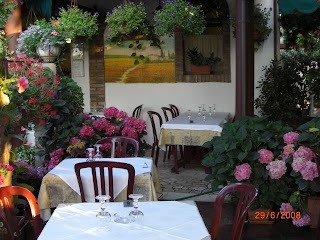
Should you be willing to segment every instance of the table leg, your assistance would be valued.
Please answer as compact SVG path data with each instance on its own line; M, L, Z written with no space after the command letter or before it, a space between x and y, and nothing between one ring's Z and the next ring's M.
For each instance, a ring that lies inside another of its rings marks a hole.
M171 172L174 172L178 174L179 172L179 164L177 152L177 147L176 145L172 145L172 149L174 161L174 165L172 169L171 168Z

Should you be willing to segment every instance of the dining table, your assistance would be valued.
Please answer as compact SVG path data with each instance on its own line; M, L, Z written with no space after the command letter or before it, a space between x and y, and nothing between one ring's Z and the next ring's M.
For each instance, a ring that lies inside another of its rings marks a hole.
M67 158L62 161L43 177L38 197L38 203L40 210L42 219L46 221L51 217L51 208L56 208L61 203L80 203L81 201L80 191L74 168L76 163L85 162L88 158ZM141 201L157 201L157 192L162 192L157 170L153 163L152 159L148 158L133 157L131 158L103 158L98 161L112 161L128 163L134 166L135 174L133 192L143 194ZM115 201L122 201L127 199L126 191L128 175L127 171L120 169L116 169L113 171L114 183L114 191ZM85 172L81 171L82 178L85 177L86 182L92 182L92 175L90 171ZM87 200L93 202L96 200L93 192L93 188L91 188L92 193L92 197Z
M230 117L230 113L226 112L205 112L201 111L197 112L192 111L188 111L181 114L176 117L169 120L161 125L159 140L159 145L162 146L168 145L172 146L172 148L174 159L174 165L171 171L179 174L179 167L185 164L185 159L179 160L177 156L177 146L181 145L184 146L202 146L206 142L212 140L213 137L221 135L224 124L229 121Z
M136 239L143 240L210 240L211 238L196 205L193 201L153 201L149 202L138 202L138 208L144 215L142 219L139 223L128 221L116 222L115 214L121 213L123 217L127 218L134 207L125 207L122 202L109 202L105 203L105 209L111 216L111 221L105 221L106 225L101 224L101 220L97 216L101 207L100 203L87 203L65 204L60 204L55 210L39 236L38 240L64 240L62 239L75 240L84 239L88 240L92 239L97 240L101 239L116 240Z

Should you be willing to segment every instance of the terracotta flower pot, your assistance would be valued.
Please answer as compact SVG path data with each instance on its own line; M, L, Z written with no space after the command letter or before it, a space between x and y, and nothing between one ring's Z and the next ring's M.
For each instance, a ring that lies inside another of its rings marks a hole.
M209 65L205 65L201 66L191 65L191 70L192 74L197 75L209 75L211 72L211 67Z

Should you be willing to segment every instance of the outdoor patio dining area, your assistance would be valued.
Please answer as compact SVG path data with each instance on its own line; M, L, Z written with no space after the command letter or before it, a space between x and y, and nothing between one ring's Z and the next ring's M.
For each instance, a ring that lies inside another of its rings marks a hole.
M87 0L23 0L0 0L0 240L112 239L173 240L320 240L320 0L166 0L162 1L116 0L111 1Z

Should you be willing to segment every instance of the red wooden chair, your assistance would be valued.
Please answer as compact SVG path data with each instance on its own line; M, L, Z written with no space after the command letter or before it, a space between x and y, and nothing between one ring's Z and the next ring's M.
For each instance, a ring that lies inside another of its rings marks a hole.
M147 113L151 121L152 128L153 134L153 140L151 156L154 160L155 161L155 165L157 166L159 155L159 149L160 151L159 145L159 141L158 137L157 128L158 126L160 128L163 122L160 114L154 111L148 111ZM157 121L158 123L158 124L156 123Z
M141 113L143 104L142 104L138 106L133 110L132 117L136 118L140 118Z
M14 209L14 205L12 201L12 196L21 196L25 198L28 202L30 207L32 220L31 218L34 231L34 239L38 238L43 228L43 222L40 216L40 210L35 197L32 192L25 188L18 186L7 186L0 188L0 205L1 209L0 218L5 218L6 220L4 221L7 228L8 232L9 239L18 239L18 240L22 239L21 232L20 230L23 218L19 221L15 214ZM11 236L17 236L15 238Z
M218 194L216 199L214 203L212 219L212 224L210 232L212 240L217 240L220 226L222 211L223 203L226 195L230 193L234 193L238 192L240 195L235 214L233 221L232 231L230 240L240 240L241 238L244 222L247 216L248 211L255 199L258 193L258 192L254 185L242 183L234 183L224 187Z
M123 136L116 136L114 137L109 137L103 138L97 141L96 144L112 143L111 155L111 158L114 158L137 157L139 152L139 142L135 139L129 137Z
M110 201L112 202L114 201L113 180L113 169L116 168L124 169L128 171L127 194L127 200L129 195L133 193L133 189L135 173L135 169L132 165L125 163L118 162L98 161L93 162L83 162L75 164L75 171L80 190L81 198L81 202L86 202L83 184L81 176L81 170L87 168L91 168L93 182L94 192L94 197L100 194L105 195L110 195ZM108 180L108 192L107 192L105 179L106 175L106 170L108 174ZM99 178L98 178L97 174L96 169L99 169ZM100 184L97 183L100 178ZM97 198L95 202L98 202ZM100 189L97 187L100 186Z

